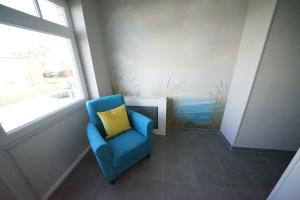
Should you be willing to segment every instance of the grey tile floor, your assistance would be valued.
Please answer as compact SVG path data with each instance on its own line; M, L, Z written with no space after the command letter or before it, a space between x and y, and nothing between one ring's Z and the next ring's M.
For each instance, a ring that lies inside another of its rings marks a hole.
M241 200L257 200L266 198L292 158L293 155L284 153L267 153L253 152L231 151L226 145L221 137L217 133L192 130L174 129L169 129L166 136L155 136L155 147L151 158L142 160L117 179L114 185L110 185L102 176L100 170L91 151L80 163L54 194L49 198L52 200L60 199L111 200L117 200L121 199L125 200L158 200L162 199L169 200L181 200L204 199L215 200L220 199Z

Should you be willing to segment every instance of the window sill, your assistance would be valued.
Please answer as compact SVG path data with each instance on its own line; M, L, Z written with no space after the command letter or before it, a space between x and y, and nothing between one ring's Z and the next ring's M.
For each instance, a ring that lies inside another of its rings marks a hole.
M12 130L7 133L3 132L0 142L0 147L7 146L11 146L19 141L32 136L60 121L71 114L85 108L85 99L83 99L75 102L71 104L65 106L48 114L38 118L30 122Z

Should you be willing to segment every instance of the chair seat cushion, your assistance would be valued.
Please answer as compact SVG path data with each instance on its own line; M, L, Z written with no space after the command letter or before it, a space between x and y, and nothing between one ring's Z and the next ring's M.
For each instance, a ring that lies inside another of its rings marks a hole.
M119 135L108 140L107 141L111 149L113 156L113 167L117 168L120 166L125 165L130 162L141 152L143 152L144 148L147 148L147 142L146 137L136 131L132 129L126 131Z

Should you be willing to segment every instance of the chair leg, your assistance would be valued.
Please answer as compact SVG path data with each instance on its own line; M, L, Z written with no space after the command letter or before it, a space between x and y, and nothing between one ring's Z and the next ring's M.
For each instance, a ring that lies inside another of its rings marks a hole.
M110 181L110 184L113 185L114 185L114 184L116 180L115 178L114 180Z

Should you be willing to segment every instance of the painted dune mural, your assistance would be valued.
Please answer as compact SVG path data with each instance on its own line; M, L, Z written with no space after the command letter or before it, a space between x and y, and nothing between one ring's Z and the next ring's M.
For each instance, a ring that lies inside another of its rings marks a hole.
M176 97L177 93L180 88L182 84L180 84L174 87L171 87L169 79L166 87L159 87L152 91L152 96L167 97L167 126L170 127L195 128L208 129L218 129L220 125L222 118L226 101L227 95L227 89L226 85L221 81L214 91L208 92L209 97L198 98L196 97ZM113 82L113 91L115 94L120 93L126 96L141 96L137 88L137 84L135 80L136 79L126 80L122 74L117 80L115 77L112 78ZM114 74L113 72L113 76L117 76Z
M212 129L218 129L222 118L227 95L227 89L230 85L244 22L247 6L247 0L230 0L226 1L212 0L191 0L179 1L175 4L168 0L153 0L143 4L133 0L113 1L100 0L105 2L101 8L101 22L103 26L104 42L107 48L112 74L112 83L114 92L130 96L138 96L145 97L162 96L168 98L167 119L167 127L182 127Z

